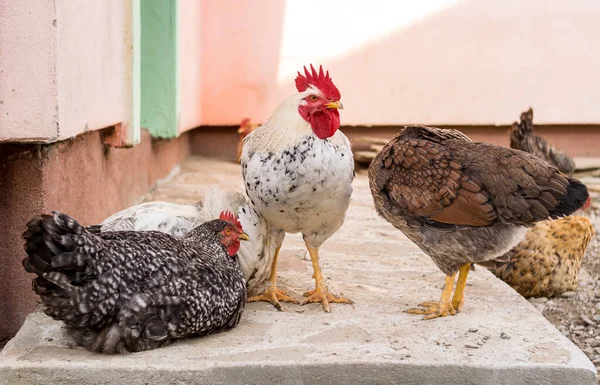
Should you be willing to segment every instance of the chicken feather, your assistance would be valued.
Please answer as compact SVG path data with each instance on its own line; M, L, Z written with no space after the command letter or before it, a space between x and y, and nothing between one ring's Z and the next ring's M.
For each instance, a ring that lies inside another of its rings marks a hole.
M239 261L245 276L249 292L256 289L268 278L276 247L272 237L269 225L261 216L245 196L234 190L224 190L213 185L206 193L202 200L192 205L183 205L170 202L157 201L143 203L118 212L104 220L100 226L100 231L104 232L117 231L143 231L154 230L180 237L184 236L193 228L198 225L217 218L222 211L230 211L237 214L238 218L249 237L249 241L242 243L238 252Z
M492 260L507 252L523 238L527 228L542 220L559 218L570 214L581 207L588 198L587 188L577 180L568 178L539 158L524 152L483 143L473 143L469 138L455 130L447 130L422 126L409 126L404 129L383 148L370 165L369 172L370 187L378 213L400 230L423 250L451 280L460 269L459 282L451 304L450 299L451 289L445 290L439 303L427 303L426 310L415 309L414 313L425 314L427 319L455 314L462 308L466 278L471 264Z

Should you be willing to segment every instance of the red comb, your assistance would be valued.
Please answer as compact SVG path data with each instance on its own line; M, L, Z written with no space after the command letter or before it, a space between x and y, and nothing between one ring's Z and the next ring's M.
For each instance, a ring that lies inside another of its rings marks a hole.
M310 73L304 65L304 69L305 77L299 72L295 81L298 92L304 92L310 85L317 87L329 100L339 100L341 96L340 92L333 83L327 70L324 74L322 65L320 65L318 74L312 64L310 64L311 71Z
M241 230L242 229L242 225L234 214L229 211L222 211L220 215L219 219L230 223L237 227Z

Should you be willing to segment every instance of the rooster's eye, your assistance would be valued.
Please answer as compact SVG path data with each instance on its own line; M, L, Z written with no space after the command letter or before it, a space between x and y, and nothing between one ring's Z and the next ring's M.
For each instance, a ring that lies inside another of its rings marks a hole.
M231 234L231 228L227 228L225 231L226 236L227 235Z
M315 101L318 99L316 95L311 95L310 94L309 99L314 102Z

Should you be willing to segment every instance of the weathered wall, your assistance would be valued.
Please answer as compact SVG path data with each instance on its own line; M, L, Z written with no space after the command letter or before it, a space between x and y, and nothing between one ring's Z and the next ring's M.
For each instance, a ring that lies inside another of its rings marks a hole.
M551 144L556 146L571 156L576 157L600 157L600 146L592 145L600 142L600 125L580 126L566 126L536 126L536 133L542 136ZM238 125L229 126L204 126L190 132L192 153L200 155L234 161L236 157L236 147L240 137L236 132ZM509 126L442 126L448 128L456 128L463 132L476 142L485 142L507 147L509 146ZM353 144L357 144L360 137L376 137L389 140L400 131L401 126L376 126L372 127L358 126L344 126L340 129L347 135Z
M132 28L131 15L127 14L125 3L120 0L84 2L69 0L54 0L48 1L26 0L18 1L0 0L0 84L0 141L51 141L73 137L80 133L131 120L131 104L125 100L131 93L132 84L128 62L132 53L131 41L128 41L126 28Z
M102 131L94 131L63 142L50 145L0 145L0 235L0 265L0 281L2 285L0 293L0 340L15 333L28 313L35 307L36 301L31 289L32 276L24 272L20 262L24 256L21 235L28 220L35 215L53 210L59 210L71 215L85 225L98 223L109 215L133 204L159 179L167 175L177 163L189 155L190 150L188 133L172 141L153 141L147 132L143 131L141 144L129 149L116 149L103 146L101 138Z
M293 81L296 71L311 62L324 64L341 90L343 104L342 123L352 125L381 125L406 123L504 125L512 123L529 105L535 109L537 124L580 123L600 123L600 46L597 42L600 31L596 16L600 14L600 3L596 0L557 1L545 0L441 0L418 2L410 0L386 1L305 0L239 2L232 0L208 0L203 2L202 17L203 36L202 87L203 122L209 125L236 124L245 116L264 122L284 97L295 91Z
M54 1L24 0L20 1L0 0L0 141L23 137L45 139L57 136L57 110L56 57L57 35L56 28L53 24L56 9Z
M126 105L124 87L132 87L126 80L125 64L128 53L125 46L125 21L123 0L109 0L86 2L67 0L55 0L57 11L56 15L57 25L56 32L58 37L57 58L56 66L58 74L57 83L58 89L59 139L74 137L84 131L106 127L127 120L129 112L125 110Z

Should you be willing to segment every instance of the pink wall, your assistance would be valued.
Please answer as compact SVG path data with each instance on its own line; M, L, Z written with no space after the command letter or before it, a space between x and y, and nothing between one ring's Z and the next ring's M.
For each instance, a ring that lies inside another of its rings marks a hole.
M40 1L36 0L0 0L0 84L0 141L51 141L68 138L89 130L98 129L131 119L131 106L125 100L132 87L131 78L127 71L127 61L131 53L131 47L127 43L125 29L131 27L130 15L126 15L126 4L120 0L109 0L85 2L69 0Z
M207 0L202 2L202 86L202 124L237 124L246 116L261 120L266 118L276 106L273 99L278 90L277 74L281 57L280 51L283 28L285 1L258 0L250 1L222 0Z
M341 112L343 124L510 124L530 105L536 110L536 123L600 123L600 45L596 42L600 32L597 22L600 6L597 0L556 1L548 0L434 0L426 2L404 1L261 1L205 0L202 9L202 118L204 125L235 124L247 116L263 122L284 97L295 91L293 84L294 72L309 62L325 64L341 91L345 110Z
M202 48L201 36L202 34L202 3L196 0L180 0L179 7L179 49L181 106L180 127L181 132L197 127L202 123L201 93L202 82L201 78Z

